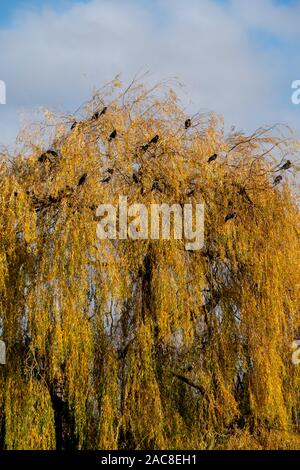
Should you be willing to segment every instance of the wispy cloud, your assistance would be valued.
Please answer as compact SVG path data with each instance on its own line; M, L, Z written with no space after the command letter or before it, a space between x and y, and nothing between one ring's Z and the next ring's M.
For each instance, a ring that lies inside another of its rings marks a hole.
M300 78L300 69L297 75L300 53L295 46L300 37L300 6L298 2L286 6L271 0L255 0L251 2L244 0L221 1L207 0L158 0L151 2L128 0L95 0L84 4L77 3L68 9L59 12L52 9L16 13L15 19L11 26L0 29L0 78L7 82L7 106L0 106L0 142L10 143L19 128L18 111L23 108L33 108L39 106L62 107L72 110L88 97L94 87L100 86L121 71L127 81L139 70L151 70L154 81L177 75L186 85L184 98L187 104L192 100L191 108L213 110L224 114L227 124L249 129L268 122L287 121L299 129L300 107L292 106L290 85L293 80Z

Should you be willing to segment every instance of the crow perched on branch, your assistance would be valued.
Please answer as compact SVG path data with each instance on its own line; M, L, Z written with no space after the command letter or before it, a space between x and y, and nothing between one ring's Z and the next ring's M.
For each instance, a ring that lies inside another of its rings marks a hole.
M187 120L186 118L185 125L185 129L187 129L191 127L192 123L190 118L188 118Z
M282 180L283 179L282 175L278 175L274 180L274 186L278 185Z
M213 154L213 155L209 157L208 162L209 163L210 163L216 160L218 155L217 154Z
M78 182L78 186L82 186L85 182L87 178L87 173L84 173L80 178Z
M287 170L291 168L292 164L290 160L287 160L285 164L279 169L282 170Z
M105 106L100 113L99 116L101 116L105 114L108 108L106 107L108 106Z
M98 120L99 117L103 116L106 112L108 108L106 107L104 107L101 111L101 112L96 111L93 115L92 118L94 120Z
M148 150L149 146L149 144L144 144L141 148L142 151L146 152Z
M47 160L51 161L51 157L56 158L58 157L58 153L56 151L49 149L41 155L38 159L39 162L42 163L46 162Z
M111 176L110 175L105 178L101 180L101 183L107 183L111 180Z
M152 186L151 191L157 191L161 193L163 193L162 185L159 180L154 180Z
M227 214L225 218L225 223L229 221L230 220L234 219L236 217L236 213L234 212Z
M43 153L38 159L39 162L42 163L46 162L48 159L47 154L45 153Z
M109 168L105 171L109 174L108 175L104 177L105 178L100 181L103 183L107 183L111 180L111 176L114 174L114 170L113 168Z
M135 173L133 173L132 177L134 182L137 183L141 182L140 181L140 180L137 174Z
M149 142L145 144L141 147L141 150L145 152L148 150L149 146L153 145L151 144L156 144L159 140L159 135L155 135L150 141L149 139Z
M59 199L51 195L50 195L48 200L50 204L55 203L59 201Z
M159 140L159 135L155 135L149 142L149 145L154 144L156 144Z
M113 130L108 139L109 142L116 138L117 134L117 131L115 130Z

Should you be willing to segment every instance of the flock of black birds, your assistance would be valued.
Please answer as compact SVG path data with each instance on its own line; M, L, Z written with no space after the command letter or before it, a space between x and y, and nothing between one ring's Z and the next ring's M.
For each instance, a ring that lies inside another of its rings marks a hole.
M56 150L50 149L40 155L38 159L40 163L50 162L51 165L59 156ZM157 134L141 147L141 152L146 152L153 146L159 142L159 135ZM101 111L97 111L92 115L91 120L96 121L102 116L106 114L108 108L106 105ZM106 170L107 174L101 181L101 183L110 183L114 170L110 168ZM279 169L278 171L288 171L292 166L291 160L287 160ZM79 187L84 185L89 174L85 173L79 178L77 185ZM236 218L237 214L236 212L229 212L224 219L225 223ZM108 142L111 142L116 139L118 134L115 128L108 137ZM273 183L275 187L283 180L283 176L280 174L275 177ZM215 153L208 158L207 163L210 164L218 159L218 154ZM189 118L185 120L184 126L187 131L192 125L192 120ZM162 192L160 187L157 181L153 181L152 190L157 190ZM133 173L132 178L135 183L140 183L140 179L138 173ZM81 124L74 120L71 126L71 131ZM189 198L193 195L196 189L192 189L187 195Z
M290 160L287 160L279 169L278 171L285 171L289 170L292 166L292 164ZM274 180L274 186L276 186L283 180L283 176L281 175L277 175Z
M158 143L159 139L159 135L155 135L154 137L150 139L150 141L142 146L141 149L144 152L146 152L152 144L153 145L154 145Z
M110 168L109 168L105 171L107 172L107 176L106 176L100 181L103 183L109 183L113 174L114 174L114 169Z

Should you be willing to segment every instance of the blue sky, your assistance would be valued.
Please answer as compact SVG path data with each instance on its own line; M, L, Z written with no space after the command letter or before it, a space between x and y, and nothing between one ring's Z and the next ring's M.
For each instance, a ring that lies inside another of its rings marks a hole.
M38 11L44 8L53 8L57 11L62 11L67 9L71 7L75 3L74 0L9 0L5 0L1 2L1 7L0 24L5 26L10 24L13 20L15 15L18 10L34 10ZM86 3L86 0L79 0L77 2Z
M266 123L285 122L291 125L300 137L300 107L291 103L291 82L300 78L300 0L194 0L77 0L13 0L0 2L0 79L7 83L7 105L0 105L0 143L12 144L27 112L42 106L70 111L76 109L90 94L95 87L100 87L118 73L122 73L124 81L130 80L137 72L150 70L153 81L176 76L185 84L182 99L187 110L216 111L223 115L227 126L235 125L248 131Z

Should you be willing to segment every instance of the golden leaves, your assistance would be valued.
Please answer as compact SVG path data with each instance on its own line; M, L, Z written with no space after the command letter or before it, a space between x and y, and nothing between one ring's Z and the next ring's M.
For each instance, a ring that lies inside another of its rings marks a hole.
M299 306L300 300L299 241L299 209L291 175L286 172L284 185L272 186L280 161L289 155L293 162L293 171L297 171L297 144L275 128L261 128L249 136L236 131L224 136L222 118L214 114L191 116L191 126L185 129L186 116L169 87L147 89L140 83L133 82L124 92L118 78L96 94L76 114L77 125L71 129L74 117L44 113L44 122L24 131L20 154L12 161L8 155L1 160L0 230L0 318L8 348L7 380L1 382L1 396L6 395L6 444L8 448L54 448L55 400L61 399L69 415L62 441L75 434L73 446L83 448L201 448L226 447L224 436L237 448L279 445L272 433L260 441L246 428L250 422L253 434L263 428L261 422L291 430L299 424L295 419L295 411L299 405L300 384L289 357L289 344L300 327ZM117 204L121 195L127 196L128 203L205 203L205 248L198 252L186 252L181 240L97 240L97 206L102 203ZM54 164L39 158L48 148L57 154ZM244 428L235 429L239 414L244 419ZM296 442L289 433L285 438L288 446ZM115 128L118 133L109 143L108 138ZM60 396L53 391L58 383Z

